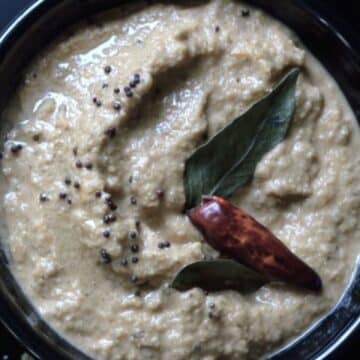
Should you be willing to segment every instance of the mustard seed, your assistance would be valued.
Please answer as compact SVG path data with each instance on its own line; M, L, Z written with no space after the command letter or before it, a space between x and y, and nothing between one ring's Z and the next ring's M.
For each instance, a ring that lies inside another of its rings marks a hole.
M121 108L121 103L118 101L114 101L112 105L114 110L119 111L120 111L122 107Z
M91 170L93 168L93 164L89 161L85 163L85 167L87 170Z
M171 245L169 241L162 241L164 242L160 242L158 245L159 249L162 249L169 248Z
M10 149L13 154L17 154L23 149L23 145L21 144L13 144Z
M116 131L116 128L113 126L105 130L105 132L104 132L106 136L109 136L107 137L111 138L115 137L117 129Z
M133 93L130 87L126 86L124 88L125 95L129 98L131 98L133 95Z
M129 238L133 240L137 238L138 234L137 231L133 231L135 230L129 232Z
M136 253L139 251L139 246L136 244L132 244L130 250L131 248L131 252Z
M116 216L113 214L112 213L104 215L103 220L103 221L105 224L109 224L116 221Z
M121 265L125 267L128 265L128 260L126 259L122 259L121 261Z
M111 201L112 202L108 202L108 206L111 211L113 211L117 210L118 206L114 203Z
M109 264L112 260L111 255L105 250L107 249L102 248L100 251L100 255L102 260L105 264Z
M139 73L135 73L134 76L134 81L137 83L141 82L140 81L140 74Z
M105 238L109 238L111 234L110 231L111 230L106 229L108 230L104 230L103 233L102 233Z
M34 134L32 138L34 140L32 141L39 142L40 140L40 134Z
M158 189L156 192L157 197L160 199L162 199L164 197L165 193L163 189Z
M62 199L63 200L67 198L68 194L64 192L60 192L59 195L59 199Z
M48 196L44 193L41 193L39 197L39 200L42 202L48 201L49 200Z

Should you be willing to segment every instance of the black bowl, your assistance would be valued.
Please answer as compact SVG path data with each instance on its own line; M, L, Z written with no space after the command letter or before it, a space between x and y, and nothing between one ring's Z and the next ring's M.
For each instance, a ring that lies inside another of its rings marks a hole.
M7 102L18 81L23 70L35 54L47 44L67 26L83 18L118 5L125 1L117 0L38 0L15 20L0 38L0 111ZM360 55L351 46L322 15L300 1L279 0L275 1L263 0L254 0L250 2L262 8L286 24L296 32L305 44L315 55L335 78L345 94L355 114L360 115ZM9 268L9 253L5 240L0 247L0 319L4 324L29 350L36 357L42 359L91 359L66 342L41 319L16 282ZM339 347L350 336L358 333L360 329L360 264L358 264L350 283L336 306L302 335L286 346L267 358L272 360L289 359L322 359L331 354L336 354ZM0 125L5 127L6 123Z

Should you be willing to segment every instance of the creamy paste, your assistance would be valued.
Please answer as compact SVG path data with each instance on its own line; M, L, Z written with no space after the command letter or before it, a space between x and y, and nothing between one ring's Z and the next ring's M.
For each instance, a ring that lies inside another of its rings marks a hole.
M41 316L74 345L98 359L155 359L174 360L256 359L300 333L335 303L343 291L359 252L360 172L359 134L354 116L334 81L287 28L261 11L238 2L213 0L186 6L156 3L114 10L89 24L77 26L46 49L26 71L25 77L5 115L13 125L6 138L1 169L6 180L3 200L14 273ZM168 287L175 273L190 262L219 255L208 246L183 212L184 202L183 172L185 159L202 143L267 93L288 70L296 65L302 68L296 91L297 108L288 137L258 163L254 180L230 199L270 229L295 253L318 272L325 285L320 296L281 284L268 284L249 296L228 290L209 294L197 288L182 293Z

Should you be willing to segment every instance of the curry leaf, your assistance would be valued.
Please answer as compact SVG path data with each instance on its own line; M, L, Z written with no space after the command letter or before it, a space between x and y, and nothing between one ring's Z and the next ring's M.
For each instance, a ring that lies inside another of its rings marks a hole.
M202 195L217 195L227 198L233 194L238 188L251 180L257 164L265 154L283 140L287 132L295 107L295 93L296 83L300 70L296 68L290 71L275 87L272 91L252 106L245 112L220 131L206 143L197 149L186 162L184 181L186 196L186 210L200 203Z
M175 277L170 286L180 291L185 291L197 286L207 291L218 291L226 289L236 290L244 294L250 293L255 291L265 284L268 280L266 278L235 261L226 259L219 259L215 260L203 261L196 262L184 267Z

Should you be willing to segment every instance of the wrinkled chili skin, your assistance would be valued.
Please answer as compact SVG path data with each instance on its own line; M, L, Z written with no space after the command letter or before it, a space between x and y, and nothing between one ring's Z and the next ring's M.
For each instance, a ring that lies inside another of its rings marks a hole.
M197 207L190 210L188 215L193 224L202 232L207 242L221 253L229 256L259 272L272 278L283 281L290 284L314 291L320 291L322 288L322 281L317 273L294 254L277 238L266 228L249 215L226 200L220 197L214 196L208 196L203 198L202 203Z

